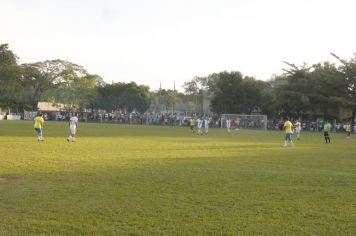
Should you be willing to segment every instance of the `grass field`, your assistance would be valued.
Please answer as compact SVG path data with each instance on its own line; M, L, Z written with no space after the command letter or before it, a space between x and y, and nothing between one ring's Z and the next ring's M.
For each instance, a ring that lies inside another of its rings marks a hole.
M185 128L132 126L105 124L80 124L77 142L67 143L68 129L65 122L47 122L44 131L45 142L37 142L31 122L12 122L0 121L0 235L257 235L356 235L356 137L347 140L343 134L333 134L331 145L324 144L322 133L302 133L302 140L296 142L296 148L282 148L284 132L270 131L242 131L226 134L222 129L211 129L208 136L194 136Z

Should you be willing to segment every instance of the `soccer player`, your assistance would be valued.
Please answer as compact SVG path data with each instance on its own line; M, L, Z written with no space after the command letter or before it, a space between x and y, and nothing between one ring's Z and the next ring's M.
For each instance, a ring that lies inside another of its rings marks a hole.
M230 133L231 131L231 121L229 117L227 117L226 120L226 125L227 133Z
M70 118L69 123L70 135L67 139L68 142L72 141L73 142L75 141L75 137L78 126L78 118L76 113L74 113L74 115Z
M231 129L235 129L234 128L236 124L234 117L231 117L230 119Z
M195 120L192 116L189 121L191 131L193 132L191 133L194 133L195 121Z
M34 118L34 128L37 134L37 137L38 141L43 141L43 137L42 132L44 123L43 114L41 113L39 113L37 117Z
M203 134L202 131L203 119L199 118L197 120L197 129L198 127L197 135L202 135Z
M287 147L288 143L288 141L290 142L293 147L294 145L294 144L292 140L293 126L293 125L289 120L289 118L286 118L286 120L283 127L284 127L286 133L285 136L285 142L283 147Z
M297 135L297 139L300 140L301 127L301 123L298 119L294 126L295 128L295 132Z
M205 129L204 130L206 136L208 134L209 126L209 119L210 118L206 117L204 119L204 127Z
M351 134L351 123L349 122L347 122L346 126L345 124L345 129L347 136L346 138L349 139Z
M328 143L330 143L330 139L329 134L331 130L331 125L327 119L326 121L323 128L325 141L326 145Z

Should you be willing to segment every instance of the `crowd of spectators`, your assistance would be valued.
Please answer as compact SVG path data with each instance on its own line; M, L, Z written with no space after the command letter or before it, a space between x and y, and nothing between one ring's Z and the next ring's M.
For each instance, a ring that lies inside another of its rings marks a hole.
M87 112L83 113L79 113L79 118L81 122L101 122L110 123L127 124L150 125L179 126L188 126L190 118L199 118L206 117L208 118L210 127L225 127L225 123L226 117L222 117L218 115L210 115L206 116L203 114L188 112L173 112L151 113L145 113L143 114L135 112L128 113L126 112L116 112L112 113L102 112ZM260 129L265 127L264 122L257 119L252 119L239 118L235 119L236 127L240 129ZM324 120L320 119L315 120L301 120L302 131L319 131L323 130ZM60 121L69 119L70 113L66 112L43 112L45 120L56 120ZM283 130L284 119L268 119L266 128L269 130ZM343 132L348 121L342 121L332 120L331 122L334 132ZM32 116L36 116L34 112L26 119L32 119ZM352 130L356 133L356 123Z
M316 120L318 121L312 120L302 120L301 122L302 130L305 131L314 131L312 132L322 131L324 124L325 121L321 119ZM274 120L270 119L267 123L267 129L270 130L283 130L284 120ZM346 124L351 121L344 120L346 121L341 121L333 120L330 122L332 125L332 130L335 132L343 132L345 129ZM353 128L353 131L356 132L356 123Z

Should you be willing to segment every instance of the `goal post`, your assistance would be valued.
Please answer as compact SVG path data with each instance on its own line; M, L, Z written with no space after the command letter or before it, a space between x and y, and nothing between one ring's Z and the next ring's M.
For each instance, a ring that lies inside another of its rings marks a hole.
M267 130L267 115L254 115L234 114L222 114L220 120L221 129L222 128L226 128L226 120L229 119L233 122L230 123L235 123L235 128L242 129L258 129Z

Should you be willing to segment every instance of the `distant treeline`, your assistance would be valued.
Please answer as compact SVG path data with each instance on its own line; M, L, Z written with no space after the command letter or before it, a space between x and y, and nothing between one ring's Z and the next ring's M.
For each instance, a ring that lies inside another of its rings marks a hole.
M339 67L328 62L324 62L310 66L306 65L300 66L285 62L287 68L283 74L274 76L266 82L247 76L243 76L239 71L214 73L205 77L195 77L184 84L184 94L174 90L165 90L151 91L147 85L139 85L134 82L126 83L105 83L100 76L88 73L86 69L79 65L63 60L51 60L26 64L19 64L17 55L9 49L8 44L0 44L0 107L15 110L36 110L38 101L44 101L65 104L69 110L97 110L104 109L108 111L119 110L128 112L135 111L142 113L149 111L157 111L155 112L178 110L191 111L199 113L213 112L218 114L225 113L266 114L270 117L288 116L297 118L312 117L319 117L340 119L355 118L356 96L356 57L349 60L344 60L332 54L339 62Z

